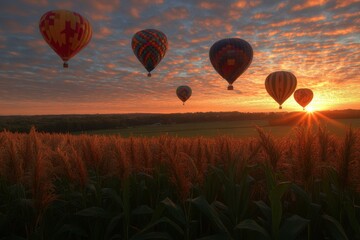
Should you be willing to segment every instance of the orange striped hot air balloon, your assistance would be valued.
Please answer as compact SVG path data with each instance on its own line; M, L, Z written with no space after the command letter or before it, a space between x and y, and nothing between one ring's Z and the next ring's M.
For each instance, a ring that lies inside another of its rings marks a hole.
M265 81L265 87L270 96L279 104L279 109L282 109L282 105L293 93L296 88L297 84L297 80L295 76L295 75L290 72L284 71L278 71L272 73L268 75Z
M92 28L88 20L80 15L79 13L73 12L66 10L53 10L44 14L41 18L39 24L39 28L42 35L44 39L49 45L61 58L64 62L63 67L67 69L69 59L74 56L88 44L92 36Z
M294 93L294 98L298 104L302 106L303 108L304 111L305 109L305 107L312 101L313 97L313 93L311 89L305 88L298 88Z

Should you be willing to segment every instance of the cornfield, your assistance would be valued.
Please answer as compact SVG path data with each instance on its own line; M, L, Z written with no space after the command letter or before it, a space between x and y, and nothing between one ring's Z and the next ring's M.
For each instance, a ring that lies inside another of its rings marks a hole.
M185 138L165 136L151 138L110 136L100 136L39 133L33 129L27 134L0 132L0 239L129 239L133 240L148 239L311 239L360 239L360 131L349 128L344 138L332 136L325 128L319 128L315 131L304 127L299 127L288 137L276 138L258 127L258 138L234 138L230 136Z

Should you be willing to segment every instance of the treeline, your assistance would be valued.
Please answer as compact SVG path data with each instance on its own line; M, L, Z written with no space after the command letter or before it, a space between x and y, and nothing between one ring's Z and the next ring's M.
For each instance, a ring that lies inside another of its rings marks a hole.
M280 119L287 119L295 113L285 112L255 113L241 112L198 112L194 113L155 114L105 114L83 115L48 115L26 116L0 116L0 129L15 132L29 132L33 125L37 130L42 132L61 133L107 129L112 129L132 127L143 125L160 124L194 123L201 122L226 121L257 120L269 120L270 124ZM346 110L342 111L329 111L320 113L331 118L360 118L360 110ZM280 123L283 124L290 124L288 123Z

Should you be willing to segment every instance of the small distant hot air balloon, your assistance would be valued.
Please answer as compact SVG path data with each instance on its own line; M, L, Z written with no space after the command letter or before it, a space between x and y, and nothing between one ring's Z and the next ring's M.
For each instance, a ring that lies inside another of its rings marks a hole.
M242 39L238 38L228 38L217 41L213 44L209 52L209 56L211 63L216 71L229 83L228 90L234 90L232 85L239 76L245 72L250 65L252 61L253 55L253 50L250 44L246 41Z
M39 28L42 35L44 39L53 50L61 57L64 62L62 67L67 68L69 59L76 55L79 51L83 49L90 41L92 36L92 28L88 20L82 16L78 13L65 10L53 10L44 14L41 18L39 24Z
M151 72L159 63L164 57L168 47L168 43L166 35L162 32L158 30L152 29L145 29L134 34L131 44L132 45L132 49L135 55L145 68L148 72L148 76L151 77Z
M179 86L176 91L176 93L178 97L183 103L183 106L184 104L190 97L192 93L192 89L188 86L184 85L185 86Z
M270 96L279 104L279 109L282 109L282 105L292 94L296 88L297 84L297 80L295 76L295 75L290 72L282 71L278 71L272 73L268 75L265 81L265 87Z
M311 90L307 88L299 88L301 89L297 89L294 93L294 98L298 104L302 106L303 108L304 111L305 109L305 107L311 102L313 98L313 94L312 90Z

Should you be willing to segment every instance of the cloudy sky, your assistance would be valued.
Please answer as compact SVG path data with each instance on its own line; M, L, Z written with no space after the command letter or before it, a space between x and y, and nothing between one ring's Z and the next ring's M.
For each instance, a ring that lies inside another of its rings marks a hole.
M314 99L310 105L317 110L329 109L360 108L360 0L294 0L288 1L254 0L111 0L104 1L92 0L55 1L50 0L0 0L0 115L17 114L115 113L138 112L174 112L239 111L253 112L266 111L278 111L277 104L267 93L264 86L265 78L272 72L281 70L290 71L298 78L298 88L307 87L314 91ZM38 26L40 17L46 12L55 9L65 9L77 12L89 20L93 28L93 36L89 45L69 61L70 67L63 70L61 60L46 43L40 34ZM227 91L227 82L218 75L209 61L209 48L218 40L231 37L243 38L252 45L254 52L253 62L248 69L234 84L235 91ZM169 47L165 57L148 78L145 70L132 52L131 39L135 32L152 27L167 34ZM178 85L188 85L193 89L193 94L183 107L175 92ZM302 110L291 96L283 105L285 111Z

